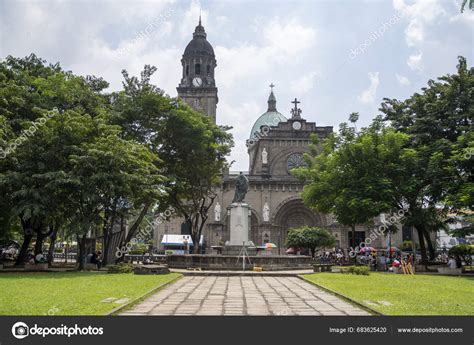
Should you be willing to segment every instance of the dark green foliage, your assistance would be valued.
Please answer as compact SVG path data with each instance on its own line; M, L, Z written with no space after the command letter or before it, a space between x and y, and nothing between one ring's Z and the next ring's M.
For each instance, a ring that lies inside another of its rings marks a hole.
M125 263L122 262L117 264L108 266L108 273L115 273L113 274L122 273L132 273L134 268L133 264Z
M329 230L313 227L304 226L299 228L293 228L289 230L287 238L285 244L287 247L304 248L309 248L311 251L313 257L314 257L316 250L327 247L331 247L335 245L336 241L335 237L328 231Z
M341 267L340 271L341 273L345 273L359 275L369 275L369 268L366 266L348 266L346 267Z

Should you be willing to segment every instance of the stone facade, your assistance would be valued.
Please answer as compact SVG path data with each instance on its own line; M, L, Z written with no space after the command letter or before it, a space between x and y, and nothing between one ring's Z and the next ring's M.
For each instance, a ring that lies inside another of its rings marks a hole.
M316 123L305 120L296 99L292 102L294 106L288 119L276 110L276 98L273 92L274 85L269 85L272 89L268 101L268 110L257 119L252 129L247 145L249 157L249 169L246 173L250 184L245 200L249 205L250 240L259 246L268 241L277 244L277 254L285 254L285 242L289 228L306 225L324 227L331 230L337 239L337 246L344 249L349 248L351 233L349 228L336 223L332 216L315 212L304 205L301 196L303 184L291 174L291 169L304 164L303 153L308 152L312 134L316 134L321 140L329 136L333 131L332 127L317 126ZM182 61L183 65L183 77L178 88L178 95L192 106L215 120L217 97L217 89L214 77L216 62L212 48L206 40L204 29L199 22L192 40L186 48ZM208 252L211 246L223 245L230 238L229 210L234 194L235 180L239 173L225 171L220 185L215 191L217 196L203 235L206 248ZM188 230L184 228L182 218L173 218L168 222L159 225L154 231L155 246L159 247L164 234L187 234ZM206 66L209 75L204 76L204 86L194 86L193 81L197 75L194 69L197 62L201 65L199 72L202 78L202 66ZM377 225L370 228L366 226L356 226L357 240L364 240ZM398 231L392 238L392 246L400 246L407 232ZM386 236L380 236L370 244L374 247L383 247L387 245ZM381 224L377 218L374 224Z
M207 35L199 20L199 25L194 29L193 38L187 46L185 50L181 61L182 65L182 76L180 84L177 88L178 96L189 105L195 109L212 118L214 123L216 122L216 110L218 101L217 90L214 77L214 71L217 65L213 49L209 42L206 40Z

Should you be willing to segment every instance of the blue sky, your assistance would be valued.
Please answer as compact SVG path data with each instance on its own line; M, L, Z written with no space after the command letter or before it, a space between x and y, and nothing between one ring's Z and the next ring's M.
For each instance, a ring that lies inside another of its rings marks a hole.
M181 56L197 24L200 8L208 39L214 47L217 61L216 79L219 90L217 123L232 125L236 144L230 160L236 160L231 170L247 170L248 162L245 143L254 122L266 109L270 83L274 82L278 110L288 118L292 98L300 98L303 117L320 125L337 127L353 111L360 112L359 126L367 125L378 114L377 110L383 97L403 99L420 90L428 80L454 71L458 55L464 55L472 67L474 56L474 11L459 12L461 0L409 0L357 1L353 0L299 1L90 1L16 1L0 0L0 57L25 56L33 52L51 62L59 61L64 68L78 74L101 76L111 83L111 89L120 89L122 68L137 76L145 64L156 65L158 69L153 81L172 96L176 96L176 87L181 76Z

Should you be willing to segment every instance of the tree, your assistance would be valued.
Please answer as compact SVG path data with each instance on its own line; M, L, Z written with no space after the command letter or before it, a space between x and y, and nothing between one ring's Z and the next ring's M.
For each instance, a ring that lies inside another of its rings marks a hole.
M443 224L448 212L461 212L465 209L472 209L474 197L473 160L469 158L474 146L474 138L472 133L474 114L473 92L474 86L474 68L467 69L467 61L461 56L457 68L457 74L440 77L437 81L430 80L427 87L423 88L421 94L416 93L405 101L385 98L380 109L385 116L384 120L391 124L396 130L410 135L410 141L404 156L404 167L392 179L401 181L398 185L398 199L408 207L405 224L414 226L418 232L422 254L424 255L424 241L428 246L431 260L434 258L434 249L429 233L438 230Z
M309 206L321 212L334 214L338 222L351 228L353 241L352 245L355 246L355 228L357 224L365 224L371 222L373 218L384 212L396 209L395 203L394 186L390 176L397 171L397 165L404 149L408 136L388 128L384 128L379 118L368 128L363 128L358 136L345 124L341 124L339 134L324 141L318 149L317 139L311 148L310 153L306 155L308 167L296 169L295 174L305 181L305 186L302 194L304 202Z
M465 217L455 217L448 219L447 223L454 223L461 222L462 226L459 228L448 229L448 231L447 231L451 236L459 238L465 238L466 236L473 235L474 233L474 216L469 216Z
M169 178L164 184L166 192L159 202L159 211L164 212L166 208L171 208L176 215L183 217L191 232L191 236L194 244L193 249L195 253L199 250L198 244L205 224L208 218L208 214L216 196L214 191L220 182L220 176L227 163L225 158L230 152L233 142L231 134L227 132L230 128L215 126L209 118L193 110L180 101L174 110L166 114L162 121L159 132L161 146L157 149L158 154L163 161L163 174Z
M357 122L359 118L359 114L358 112L354 112L349 115L349 121L354 124L354 130L357 134L357 130L356 123Z
M474 0L469 0L469 8L470 10L474 10ZM465 6L468 0L463 0L463 2L461 8L461 13L463 13L465 8Z
M466 262L466 265L470 266L472 262L471 256L474 255L474 247L473 245L465 244L461 244L452 247L449 249L448 254L451 255L456 256L460 258Z
M72 183L68 192L69 202L77 212L73 217L76 223L85 223L80 232L83 237L89 229L100 226L104 237L104 253L108 253L109 249L115 252L115 248L109 248L109 241L113 228L120 218L130 218L132 212L148 200L156 200L160 194L159 186L164 179L157 167L159 160L156 154L151 152L146 146L120 138L120 128L116 126L106 125L98 120L97 124L92 123L91 131L98 131L90 142L81 143L80 150L75 154L70 156L71 171L70 176ZM104 265L108 263L107 256L104 256Z
M158 170L159 158L148 147L122 136L122 127L110 124L110 107L107 97L100 93L108 84L100 78L76 76L69 72L63 72L58 65L47 67L44 61L31 56L24 59L7 58L0 66L0 108L4 117L0 118L0 128L2 136L10 150L1 162L0 189L5 192L0 204L4 202L11 206L10 212L20 219L25 235L18 262L22 262L31 241L36 236L35 252L41 252L44 239L50 236L53 244L58 230L67 226L72 233L76 235L80 247L79 264L83 265L84 251L84 242L87 232L100 236L102 230L106 239L118 216L129 216L132 211L145 200L156 199L160 193L159 185L163 179Z
M150 78L157 68L146 65L140 77L130 77L126 71L122 72L124 79L124 90L117 95L114 102L113 121L122 127L124 137L135 140L147 146L160 157L161 161L158 165L162 174L168 179L162 184L163 192L154 211L163 214L168 210L175 216L183 217L190 230L193 243L198 243L210 209L215 199L214 189L220 181L220 174L227 163L226 158L233 144L232 136L228 133L229 127L220 127L213 124L209 118L195 111L181 101L164 96L161 90L150 83ZM143 216L149 211L145 204ZM195 245L193 249L197 251L199 246Z
M302 248L306 248L310 249L312 258L314 258L316 251L323 248L327 247L331 247L335 245L336 241L335 237L331 234L328 230L315 227L304 226L299 228L293 228L289 230L287 238L285 244L288 247Z

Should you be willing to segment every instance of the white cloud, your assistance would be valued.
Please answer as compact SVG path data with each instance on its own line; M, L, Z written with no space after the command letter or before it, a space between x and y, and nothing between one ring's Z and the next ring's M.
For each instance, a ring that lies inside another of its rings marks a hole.
M290 90L294 92L295 93L306 93L310 91L313 87L315 81L314 80L317 75L317 73L313 71L307 74L305 74L299 78L294 80L290 83Z
M411 84L410 80L406 77L401 75L400 76L397 72L396 76L397 80L398 81L400 85L407 86Z
M417 44L422 42L424 37L424 29L423 25L420 20L416 19L413 19L409 24L405 31L405 38L408 45L409 46L413 46Z
M420 50L419 52L408 57L407 64L410 68L411 69L419 72L423 71L424 66L423 65L422 60L423 54Z
M204 27L208 27L208 12L203 9L199 1L193 0L190 4L188 10L184 14L182 19L180 22L180 33L182 37L189 37L191 40L195 27L198 25L199 15L201 15L202 21Z
M269 70L274 70L275 66L285 64L291 63L295 66L295 59L304 55L310 52L315 43L316 34L314 29L310 27L305 27L299 24L296 17L285 21L275 18L269 22L267 20L259 32L263 32L262 43L261 45L245 43L233 47L216 46L215 51L218 58L220 81L220 85L226 87L231 87L250 77L254 78L267 74Z
M407 5L404 0L393 0L393 7L398 11L402 11L411 18L416 18L422 20L423 22L430 23L434 21L438 16L446 14L446 12L442 6L440 0L415 0L412 5Z
M433 24L437 18L446 14L445 10L442 6L440 0L415 0L412 5L407 5L404 0L393 0L393 7L398 11L402 12L408 19L409 23L405 31L405 39L408 46L413 46L421 44L425 37L425 26Z
M370 83L369 87L362 92L358 97L359 101L364 104L374 103L376 93L380 82L379 79L379 72L372 73L370 72L369 71L368 75L370 82Z
M219 97L223 100L218 103L218 113L217 124L232 124L233 128L232 133L234 136L235 145L232 150L230 162L232 160L236 161L231 168L231 170L248 170L248 156L246 144L246 139L250 138L250 132L252 127L258 116L266 110L264 101L260 104L253 102L245 102L237 106L230 103L227 101L232 101L232 97L227 97L221 93ZM237 117L239 120L235 121Z

